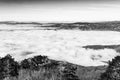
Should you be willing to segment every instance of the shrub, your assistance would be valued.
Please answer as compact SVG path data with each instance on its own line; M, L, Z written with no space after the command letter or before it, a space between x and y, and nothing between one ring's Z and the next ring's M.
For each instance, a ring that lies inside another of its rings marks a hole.
M109 66L108 66L106 71L102 74L100 80L120 80L120 56L115 57L110 63L109 61Z
M67 65L66 63L63 67L65 68L62 70L61 76L62 74L62 80L79 80L79 79L76 73L77 67L77 66L69 64L68 62Z
M48 59L46 56L44 56L38 55L40 56L36 56L32 58L25 59L21 61L21 68L24 69L38 70L39 70L39 67L47 63Z
M15 61L13 60L15 59L10 56L12 55L6 55L6 56L0 59L0 79L7 77L14 76L18 76L19 64Z

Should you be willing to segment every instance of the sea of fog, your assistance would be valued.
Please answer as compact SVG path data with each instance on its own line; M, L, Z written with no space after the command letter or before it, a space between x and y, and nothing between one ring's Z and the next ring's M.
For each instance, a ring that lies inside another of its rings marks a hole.
M89 31L71 30L31 30L26 31L22 30L7 31L1 29L0 34L0 56L2 57L6 55L6 54L10 54L18 61L22 60L26 58L32 57L38 55L45 55L52 59L57 60L63 61L67 61L72 63L84 66L94 66L107 65L107 63L104 63L110 60L116 56L120 54L113 49L104 49L98 50L88 49L82 48L82 46L91 45L116 45L120 44L120 32L108 31ZM9 28L12 29L14 28ZM2 28L1 26L0 28ZM8 29L7 27L6 29Z

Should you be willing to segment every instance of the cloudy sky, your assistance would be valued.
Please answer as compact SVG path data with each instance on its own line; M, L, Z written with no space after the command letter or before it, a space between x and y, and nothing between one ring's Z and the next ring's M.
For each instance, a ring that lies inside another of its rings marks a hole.
M0 0L0 21L33 21L50 22L68 22L85 21L109 21L120 20L120 1L118 0Z

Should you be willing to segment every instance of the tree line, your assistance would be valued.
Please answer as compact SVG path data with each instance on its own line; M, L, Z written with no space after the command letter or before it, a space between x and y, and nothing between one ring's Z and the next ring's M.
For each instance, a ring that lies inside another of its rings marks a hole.
M79 80L78 76L76 74L77 66L73 65L69 63L65 63L53 60L48 59L48 57L47 56L43 56L39 55L40 56L35 56L32 58L25 59L20 62L15 61L13 57L12 56L8 54L9 55L7 55L4 57L0 58L0 80L4 80L6 78L15 77L16 79L17 80L18 76L20 75L20 70L22 70L31 71L28 73L31 73L31 76L34 71L40 71L41 69L42 73L44 69L45 70L44 73L44 75L47 74L46 76L47 76L51 75L53 73L56 75L53 75L57 77L56 80ZM40 80L38 79L32 79L33 80ZM47 71L49 71L49 75L47 73ZM31 79L27 79L27 80L31 80ZM39 75L41 75L40 73ZM43 80L45 80L44 78Z

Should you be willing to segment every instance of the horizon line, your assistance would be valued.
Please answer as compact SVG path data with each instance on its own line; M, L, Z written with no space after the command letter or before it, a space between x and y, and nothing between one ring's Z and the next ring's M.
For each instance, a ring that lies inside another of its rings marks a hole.
M16 23L14 22L23 23L80 23L78 22L87 23L96 23L109 22L120 22L120 20L111 20L99 21L20 21L10 20L6 20L4 21L0 21L0 23L3 22Z

